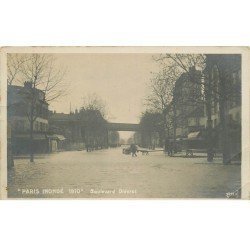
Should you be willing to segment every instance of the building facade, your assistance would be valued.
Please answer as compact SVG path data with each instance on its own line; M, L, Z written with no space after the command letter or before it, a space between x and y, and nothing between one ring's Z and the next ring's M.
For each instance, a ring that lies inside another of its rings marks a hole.
M83 110L79 112L77 110L68 114L62 113L50 112L49 119L50 133L56 134L60 134L64 136L66 140L64 145L66 150L82 150L86 148L88 150L97 149L107 147L109 142L109 137L113 133L109 133L107 126L107 123L98 110ZM111 136L110 140L112 140ZM119 137L118 140L119 143Z
M60 149L71 150L80 150L85 148L85 145L82 136L81 124L80 119L79 113L76 111L76 113L72 112L69 114L62 113L50 112L49 117L49 130L51 134L62 135L65 139L64 143L60 145Z
M202 91L201 72L192 67L189 71L182 74L178 79L175 84L173 96L173 100L174 112L176 127L176 138L187 138L189 133L195 132L199 131L204 130L205 126L204 107L203 95Z
M33 135L33 148L34 152L44 153L48 151L48 141L46 135L48 131L48 104L45 100L44 92L38 89L34 89L34 96L32 100L32 104L29 96L30 89L31 87L29 83L25 83L24 86L10 85L9 84L7 92L8 114L8 124L11 130L11 140L12 150L13 154L24 154L29 152L30 146L30 135L31 127L30 116L31 104L33 107L34 112Z
M206 67L205 71L206 77L206 85L208 89L208 95L207 100L209 100L209 106L206 106L205 113L207 118L209 115L209 108L211 115L211 126L216 139L215 143L218 150L223 150L223 145L228 144L228 151L232 158L235 157L239 157L241 150L241 78L241 55L216 55L210 54L206 56ZM206 128L208 125L206 121Z

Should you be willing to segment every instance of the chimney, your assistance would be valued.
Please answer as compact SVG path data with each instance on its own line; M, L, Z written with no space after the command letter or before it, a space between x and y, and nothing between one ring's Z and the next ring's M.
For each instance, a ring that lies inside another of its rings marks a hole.
M24 83L24 87L27 88L32 88L32 82L26 81Z

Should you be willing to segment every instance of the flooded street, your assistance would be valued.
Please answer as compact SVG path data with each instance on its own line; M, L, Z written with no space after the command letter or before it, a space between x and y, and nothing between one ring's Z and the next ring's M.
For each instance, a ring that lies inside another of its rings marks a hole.
M15 159L15 167L8 172L8 198L78 198L112 198L225 198L225 193L233 191L240 186L240 165L223 166L218 159L218 163L208 164L205 158L192 158L170 157L166 156L161 152L153 152L148 155L144 155L138 154L138 157L131 157L131 155L124 155L121 148L115 149L108 149L90 152L82 151L73 151L63 152L42 156L37 156L34 163L29 163L29 159Z

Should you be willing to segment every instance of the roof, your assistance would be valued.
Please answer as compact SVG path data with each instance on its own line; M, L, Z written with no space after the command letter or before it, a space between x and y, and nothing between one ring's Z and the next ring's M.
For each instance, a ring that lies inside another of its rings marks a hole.
M7 92L8 90L8 103L17 103L27 99L27 96L29 96L31 92L30 93L30 88L26 87L27 86L13 85L8 85ZM49 105L48 104L45 99L45 94L43 90L36 88L34 89L33 87L33 90L36 96L36 101L39 101L47 105Z
M49 119L54 120L61 120L66 121L75 120L77 119L76 115L72 114L58 113L52 113L49 118Z
M44 140L46 139L46 135L44 134L33 134L33 140ZM19 138L30 139L30 135L28 134L19 134L17 135L13 135L14 138Z

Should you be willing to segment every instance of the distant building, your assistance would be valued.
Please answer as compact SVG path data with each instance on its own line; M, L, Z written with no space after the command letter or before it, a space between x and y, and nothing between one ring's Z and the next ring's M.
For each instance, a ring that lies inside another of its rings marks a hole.
M62 113L50 112L49 117L49 121L50 133L63 135L63 136L66 140L63 145L64 149L71 150L84 149L84 144L82 135L81 124L79 115L78 111L74 112L76 113L72 112L69 114Z
M11 130L11 140L12 150L13 154L20 154L29 152L30 144L30 127L29 114L31 105L29 96L27 94L29 91L30 87L29 83L25 83L24 86L9 85L7 92L8 114L8 124ZM34 137L33 135L34 141L33 145L34 149L34 152L42 152L40 153L48 152L48 141L46 135L48 128L48 104L45 100L44 92L38 89L35 89L34 108L34 112L36 117L35 121L33 125Z
M194 132L204 130L205 126L204 107L201 79L201 72L192 67L190 68L188 73L186 72L181 75L175 83L173 101L175 106L176 126L176 138L188 137L188 134Z
M63 135L66 139L65 145L65 149L70 150L81 150L87 148L95 149L107 147L108 145L108 134L107 123L98 110L81 110L80 112L76 111L69 114L62 113L50 112L49 119L50 132L55 134L59 134ZM116 144L119 142L119 137L118 140ZM112 138L109 139L112 140Z

